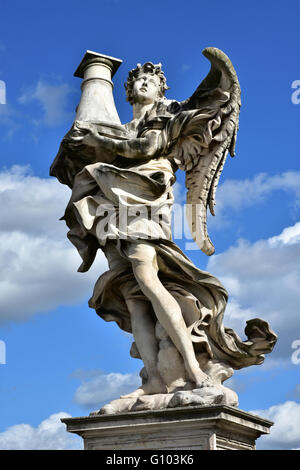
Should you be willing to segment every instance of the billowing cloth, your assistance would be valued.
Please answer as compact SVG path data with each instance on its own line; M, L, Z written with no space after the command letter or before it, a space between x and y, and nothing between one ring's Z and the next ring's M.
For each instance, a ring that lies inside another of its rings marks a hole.
M165 157L146 161L132 161L130 168L120 168L112 164L98 163L86 166L75 178L71 198L65 212L64 218L70 230L67 236L78 250L83 260L82 264L78 270L82 272L88 270L94 260L98 246L105 247L107 240L129 240L136 241L141 239L146 240L171 240L171 210L174 199L172 189L175 178L171 163Z

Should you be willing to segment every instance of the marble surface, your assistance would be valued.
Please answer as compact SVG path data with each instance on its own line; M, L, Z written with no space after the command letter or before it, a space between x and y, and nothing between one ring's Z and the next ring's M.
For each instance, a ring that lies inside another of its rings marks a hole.
M109 416L96 414L87 417L65 418L61 421L66 424L68 431L80 435L84 441L84 449L89 450L143 450L150 449L181 450L185 449L194 450L255 450L255 442L262 434L268 434L273 423L270 421L229 406L216 405L214 406L190 406L171 409L135 412Z

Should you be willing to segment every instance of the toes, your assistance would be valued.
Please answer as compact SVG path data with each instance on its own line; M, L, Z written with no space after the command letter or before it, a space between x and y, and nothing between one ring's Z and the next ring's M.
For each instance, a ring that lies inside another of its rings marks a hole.
M140 396L144 395L145 393L143 389L137 389L137 390L129 394L125 395L121 395L120 397L121 399L134 398L138 398Z
M209 377L205 377L207 378L204 378L201 382L197 384L197 388L211 387L215 386L214 385L210 378Z

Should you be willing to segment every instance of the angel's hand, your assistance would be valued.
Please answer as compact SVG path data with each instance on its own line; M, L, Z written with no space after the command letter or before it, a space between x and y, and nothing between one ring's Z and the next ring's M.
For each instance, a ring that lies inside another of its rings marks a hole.
M97 150L104 151L115 154L118 149L117 143L116 145L116 140L109 137L103 136L97 132L98 130L95 124L84 122L79 121L75 121L74 125L74 129L80 133L77 138L75 136L75 141L91 147L96 147Z
M72 127L72 129L75 133L76 131L82 134L90 134L96 137L99 135L97 129L96 125L92 123L83 121L75 121Z
M72 128L72 132L71 141L74 146L82 145L86 145L92 147L96 147L101 145L101 137L98 133L97 128L94 124L86 122L80 121L75 121Z
M98 138L92 134L90 133L86 133L88 134L80 135L74 135L70 137L68 141L70 149L71 148L77 148L81 146L96 147L99 145Z
M70 132L68 134L63 140L62 144L66 147L71 150L80 150L87 146L88 147L98 148L99 149L106 148L108 139L98 134L97 127L93 124L87 122L75 121Z

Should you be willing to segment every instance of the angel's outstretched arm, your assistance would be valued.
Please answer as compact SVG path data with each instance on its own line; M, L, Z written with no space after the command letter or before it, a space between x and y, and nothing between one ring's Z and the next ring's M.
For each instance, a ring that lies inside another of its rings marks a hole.
M119 140L99 135L95 126L87 123L76 122L75 124L78 131L79 135L71 137L69 145L72 146L85 145L96 148L101 151L102 149L107 152L127 158L138 159L152 158L158 155L162 147L161 142L160 131L152 130L147 133L144 137L128 139L129 140Z

